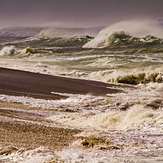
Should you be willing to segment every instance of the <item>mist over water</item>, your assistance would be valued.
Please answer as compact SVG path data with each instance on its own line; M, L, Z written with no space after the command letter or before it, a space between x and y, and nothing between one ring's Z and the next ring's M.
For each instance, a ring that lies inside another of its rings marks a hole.
M43 37L53 38L62 37L66 37L81 36L89 35L90 36L96 36L97 34L101 29L101 27L89 28L56 28L52 27L54 28L50 27L52 28L48 28L41 31L38 35L38 36Z

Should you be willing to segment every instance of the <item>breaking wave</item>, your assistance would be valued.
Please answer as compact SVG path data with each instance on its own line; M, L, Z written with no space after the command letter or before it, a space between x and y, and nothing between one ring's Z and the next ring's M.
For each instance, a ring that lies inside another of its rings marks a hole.
M3 47L0 51L0 56L2 56L13 55L17 53L17 51L14 46L7 46Z
M110 112L106 114L102 114L96 117L96 119L94 124L96 127L97 125L99 129L124 129L136 127L138 125L143 124L141 123L155 122L160 120L163 119L162 111L154 111L150 109L146 109L141 107L142 106L134 106L126 112L114 111Z
M104 82L119 83L130 84L134 85L152 83L163 83L163 72L162 74L163 68L161 67L149 67L147 68L138 68L130 70L130 72L129 73L128 69L118 70L102 70L90 72L91 73L81 72L76 71L61 73L68 76L69 76L81 78L91 80L93 80L91 79Z
M83 48L101 48L107 46L109 42L112 35L112 34L116 34L115 33L120 35L124 34L129 35L136 37L144 37L148 35L151 35L156 37L163 38L163 36L162 31L163 31L161 26L154 24L153 24L149 21L123 21L114 24L100 31L98 35L92 40L84 45Z
M50 120L55 121L57 120L59 123L66 124L71 126L85 128L89 128L101 130L123 130L140 127L142 125L148 125L148 123L162 122L163 118L162 110L158 109L159 110L153 110L149 108L146 108L141 105L135 105L126 111L115 110L111 110L107 112L103 113L99 113L95 115L89 116L81 116L67 117L62 118L62 116L55 116L49 117Z

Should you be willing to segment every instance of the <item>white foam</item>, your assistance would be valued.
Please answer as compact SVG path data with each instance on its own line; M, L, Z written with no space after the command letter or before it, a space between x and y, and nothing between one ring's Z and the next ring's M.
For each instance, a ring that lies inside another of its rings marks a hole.
M142 106L138 105L131 107L130 109L125 112L121 111L113 111L103 114L97 116L94 123L94 126L101 129L127 129L134 128L143 123L147 123L154 122L161 120L161 118L163 122L163 112L159 110L155 111L148 109L142 108Z
M38 163L49 162L57 160L57 155L55 154L51 151L42 147L39 147L39 148L28 150L24 151L26 150L19 150L8 155L2 155L0 156L0 160L4 162L12 162L29 163Z
M17 51L14 46L7 46L3 47L0 51L0 56L11 55L13 55L17 53Z
M95 129L101 130L105 130L105 131L114 129L115 130L124 130L134 128L136 128L141 124L160 121L163 121L163 114L162 110L155 110L144 108L140 105L135 105L128 110L126 111L120 111L119 109L106 111L105 113L95 112L91 114L85 112L85 115L77 114L67 115L55 115L51 117L47 118L49 119L56 122L66 125L72 126L75 127Z
M135 162L140 162L157 163L159 159L160 160L162 161L162 151L157 149L156 148L154 152L152 149L144 149L143 146L140 148L130 148L124 147L127 149L125 150L100 150L84 150L75 148L65 149L61 151L57 152L57 153L65 162L70 163L82 162L85 163L116 163ZM143 155L144 153L144 157Z
M65 162L69 162L76 163L74 162L79 162L100 163L98 162L107 163L132 162L151 162L153 163L158 161L158 160L162 161L162 139L160 134L155 125L155 132L150 132L155 135L150 135L149 132L152 129L147 127L145 131L138 129L139 130L118 131L100 132L101 135L110 141L113 146L118 146L123 148L121 149L105 149L106 146L101 144L97 146L94 146L94 148L86 148L82 147L81 141L77 141L70 146L70 147L57 152L57 156L58 154ZM84 134L92 134L92 131L93 130L83 133L83 136L89 136ZM97 136L99 132L93 132ZM102 150L100 150L100 146L105 148ZM160 127L161 129L161 124Z
M156 92L160 93L158 92L162 93L159 95L162 96L163 99L163 92L162 94L163 90L163 83L151 83L153 82L147 84L144 86L145 85L141 85L142 89L144 87L148 90L149 90L153 93L158 93Z
M31 97L17 96L0 95L0 100L4 101L8 100L6 101L21 103L25 105L29 105L33 107L38 107L48 109L53 109L63 107L74 108L78 109L83 107L81 106L87 105L93 103L99 102L100 101L105 100L105 97L97 97L90 95L79 95L63 93L51 92L53 94L57 94L69 97L66 99L56 100L52 100L36 99Z

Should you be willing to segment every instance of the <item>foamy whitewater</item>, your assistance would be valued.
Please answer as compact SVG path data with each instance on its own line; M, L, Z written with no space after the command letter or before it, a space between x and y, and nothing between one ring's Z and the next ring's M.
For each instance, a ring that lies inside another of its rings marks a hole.
M62 30L65 32L69 38L61 39L66 45L61 47L62 42L58 44L57 40L50 38L43 38L46 40L41 40L41 36L33 37L12 43L11 45L6 44L0 45L0 67L9 68L45 74L100 81L108 83L114 83L114 88L122 90L122 93L114 94L109 94L105 97L101 96L94 96L90 94L85 95L60 93L51 91L51 94L57 94L67 96L67 99L55 100L48 100L22 96L11 96L0 93L0 101L16 103L31 107L29 109L6 107L0 107L6 111L29 113L45 117L44 122L15 118L13 120L21 122L44 125L53 127L75 129L80 129L83 131L74 137L77 139L67 147L59 151L53 151L45 147L41 147L33 149L19 149L7 155L4 154L0 155L0 161L12 163L15 162L60 162L64 161L68 163L72 162L97 163L141 162L148 163L163 162L163 57L162 42L156 39L156 47L154 43L153 51L149 51L150 48L144 49L130 49L127 51L119 50L118 46L113 52L108 49L103 49L103 47L109 46L109 38L113 33L117 32L121 34L122 31L132 36L139 37L145 37L148 35L152 35L156 37L163 38L162 26L154 24L149 21L124 21L112 25L100 31L98 35L89 42L85 36L83 43L81 37L71 39L70 36L82 31L77 31L69 30L67 34L65 29L59 30L43 30L40 34L48 36L49 34L53 33L55 37L60 35ZM88 147L83 143L83 139L92 135L107 139L108 143L104 142L95 144L93 147ZM28 48L28 44L35 46ZM0 151L4 149L0 144ZM7 119L8 117L2 117Z
M16 48L15 50L14 46L6 46L2 48L0 52L0 56L3 56L8 55L6 56L10 55L13 55L17 53Z

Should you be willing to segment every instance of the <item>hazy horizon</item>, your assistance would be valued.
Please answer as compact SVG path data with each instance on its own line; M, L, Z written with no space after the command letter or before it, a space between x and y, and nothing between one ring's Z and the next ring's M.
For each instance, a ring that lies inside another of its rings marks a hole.
M163 0L143 0L139 1L129 0L85 0L80 1L70 0L22 0L0 0L0 28L6 27L21 26L41 26L72 27L83 27L106 26L119 21L128 20L135 20L150 19L157 22L157 19L162 18L163 12L162 8L163 4Z

